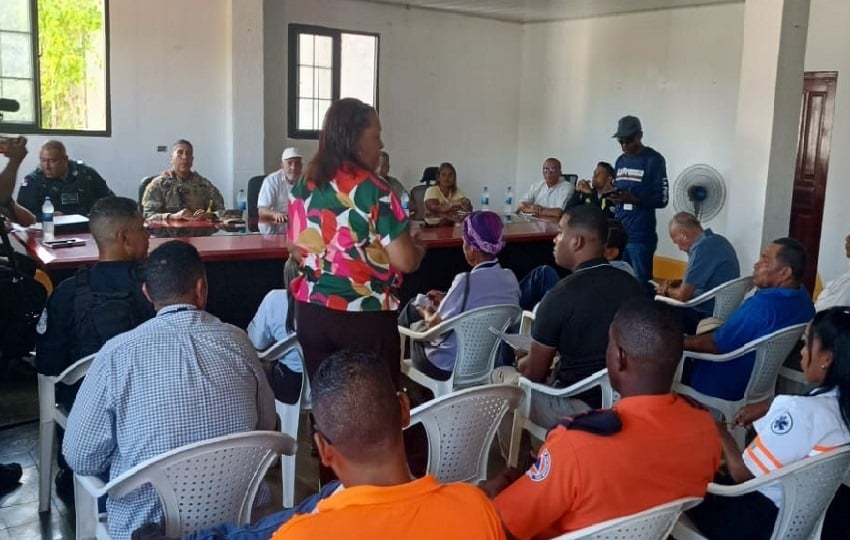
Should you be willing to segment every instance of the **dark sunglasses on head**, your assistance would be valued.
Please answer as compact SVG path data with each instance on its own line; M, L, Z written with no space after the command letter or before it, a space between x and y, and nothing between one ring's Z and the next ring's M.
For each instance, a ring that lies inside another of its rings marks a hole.
M635 137L634 136L631 136L627 137L622 137L618 138L618 142L622 145L626 144L630 144L635 141Z

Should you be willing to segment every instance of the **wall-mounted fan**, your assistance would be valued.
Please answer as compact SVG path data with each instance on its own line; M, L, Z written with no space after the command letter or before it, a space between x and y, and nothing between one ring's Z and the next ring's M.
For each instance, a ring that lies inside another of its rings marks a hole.
M686 211L692 213L701 221L708 221L717 215L725 202L726 192L725 182L721 174L715 169L708 165L702 164L697 164L686 168L677 178L673 187L673 200L674 208L678 211Z

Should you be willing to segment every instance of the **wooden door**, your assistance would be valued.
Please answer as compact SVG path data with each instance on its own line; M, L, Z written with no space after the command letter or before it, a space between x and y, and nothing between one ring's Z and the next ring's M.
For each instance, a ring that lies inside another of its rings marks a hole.
M837 80L837 72L806 72L804 78L804 87L798 135L798 141L789 235L804 244L808 258L808 262L803 283L810 292L814 291L821 233L833 120L834 102Z

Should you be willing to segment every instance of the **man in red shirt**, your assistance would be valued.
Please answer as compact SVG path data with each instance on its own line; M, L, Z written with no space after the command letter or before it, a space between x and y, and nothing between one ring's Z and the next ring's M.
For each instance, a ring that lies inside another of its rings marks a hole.
M598 411L566 420L550 431L534 465L522 476L498 494L506 482L497 478L483 486L490 494L498 493L494 502L508 532L518 539L549 538L617 517L631 514L683 497L702 497L719 464L721 450L717 427L708 412L671 393L672 380L683 349L680 323L669 308L649 299L632 299L620 308L610 327L607 363L611 384L623 397L612 410Z

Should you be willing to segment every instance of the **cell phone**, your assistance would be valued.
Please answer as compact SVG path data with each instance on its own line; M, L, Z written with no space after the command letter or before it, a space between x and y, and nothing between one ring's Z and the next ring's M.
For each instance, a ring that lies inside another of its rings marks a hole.
M434 308L434 303L430 298L425 295L420 293L421 294L417 294L413 303L414 305L423 309Z
M46 240L41 241L44 246L53 249L64 248L68 247L81 246L86 244L86 241L84 239L76 238L68 238L64 239Z

